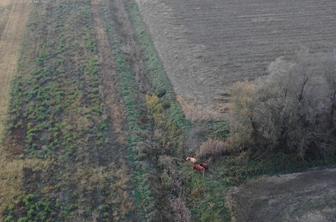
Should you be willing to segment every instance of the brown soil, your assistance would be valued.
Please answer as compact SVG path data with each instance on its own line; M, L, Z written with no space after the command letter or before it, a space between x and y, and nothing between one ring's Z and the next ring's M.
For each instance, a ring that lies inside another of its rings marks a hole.
M233 221L240 222L329 222L336 221L336 169L329 169L325 170L317 170L308 172L269 177L265 177L245 183L246 184L232 190L229 195L228 200L233 215Z
M203 116L196 113L209 112L210 116L217 116L213 111L219 114L228 111L228 106L218 106L218 104L226 104L229 98L230 88L233 82L244 80L253 80L257 77L265 75L267 66L279 56L290 56L301 47L307 47L313 52L326 52L331 51L336 47L335 32L336 19L334 15L336 4L335 0L323 0L319 1L303 0L294 1L290 0L281 1L265 0L238 0L234 1L212 0L207 1L197 0L137 0L144 20L148 27L168 75L177 93L186 103L186 110L190 110L187 106L194 106L195 116Z

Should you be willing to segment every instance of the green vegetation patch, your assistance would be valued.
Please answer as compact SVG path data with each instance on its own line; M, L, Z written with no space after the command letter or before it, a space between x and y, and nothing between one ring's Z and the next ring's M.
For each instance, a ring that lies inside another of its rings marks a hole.
M21 158L54 159L54 165L48 169L43 169L38 172L33 172L31 178L24 178L23 187L29 200L19 198L14 208L8 208L6 215L10 222L12 217L16 221L47 221L52 214L52 221L97 220L101 221L124 220L132 213L132 195L126 195L123 190L128 188L128 172L127 168L122 173L111 164L114 156L115 141L111 141L111 124L105 112L105 107L101 91L102 80L95 34L95 25L92 15L91 0L75 1L50 1L39 4L33 4L33 8L26 33L19 63L19 75L13 82L13 87L11 95L10 115L7 127L8 141L16 147L11 152ZM50 208L50 203L63 203L59 209ZM37 205L30 206L30 199ZM31 219L31 210L36 217ZM116 188L122 184L123 189ZM22 203L29 203L22 207ZM40 189L35 192L36 186ZM48 203L45 207L45 199ZM21 213L22 208L25 213ZM121 179L120 174L124 175Z

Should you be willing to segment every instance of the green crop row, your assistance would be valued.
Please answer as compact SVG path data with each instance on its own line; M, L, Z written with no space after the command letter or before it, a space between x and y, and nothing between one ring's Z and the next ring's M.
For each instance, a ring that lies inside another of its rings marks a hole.
M154 221L157 215L156 202L151 185L150 177L152 173L153 169L151 169L148 163L141 158L140 151L140 147L145 141L148 134L149 136L148 126L139 123L141 118L146 115L144 103L139 96L139 91L136 79L130 63L127 59L126 55L122 50L123 41L118 30L115 18L112 18L108 6L106 6L104 12L103 11L108 36L112 49L116 65L116 70L118 74L118 82L119 92L126 110L126 114L128 131L128 158L129 164L133 170L131 179L135 192L135 202L138 212L138 216L144 221Z

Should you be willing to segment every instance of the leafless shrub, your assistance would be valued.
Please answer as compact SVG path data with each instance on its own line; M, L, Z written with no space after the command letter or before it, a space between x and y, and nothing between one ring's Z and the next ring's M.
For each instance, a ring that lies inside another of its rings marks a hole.
M266 78L255 83L238 83L233 92L233 109L231 125L232 127L232 136L235 146L254 148L258 151L273 151L296 152L300 158L323 158L331 152L335 152L336 138L336 130L335 126L336 120L336 61L331 55L321 54L315 55L304 52L297 55L293 62L286 61L281 58L272 63L269 68L270 75Z
M170 204L173 210L175 216L174 221L179 222L190 222L191 220L191 214L189 210L186 206L184 201L180 198L175 198L170 201Z
M198 154L197 152L197 157L201 159L203 158L219 156L229 153L229 149L228 145L226 141L217 140L213 139L208 139L207 141L202 144L201 144Z

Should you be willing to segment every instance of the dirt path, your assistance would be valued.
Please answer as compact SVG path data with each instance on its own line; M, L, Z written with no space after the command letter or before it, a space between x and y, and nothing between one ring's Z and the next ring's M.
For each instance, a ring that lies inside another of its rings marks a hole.
M10 84L12 79L16 72L17 68L17 64L20 51L21 44L24 34L26 25L31 8L30 1L18 0L12 0L12 6L7 23L1 37L0 44L0 110L0 136L2 136L4 127L3 123L6 118L6 114L9 101ZM7 0L0 0L0 5L7 5L9 1Z

